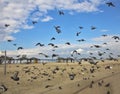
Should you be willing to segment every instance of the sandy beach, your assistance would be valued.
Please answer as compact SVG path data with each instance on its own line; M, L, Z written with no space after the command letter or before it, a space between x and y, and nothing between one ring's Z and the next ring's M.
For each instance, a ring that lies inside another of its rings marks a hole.
M3 91L3 89L0 89L0 94L120 94L120 60L118 61L112 61L106 60L105 62L101 62L96 65L90 64L86 62L82 62L82 64L74 63L57 63L37 64L7 64L7 73L5 77L4 73L4 65L0 65L0 85L4 85L7 89L6 91ZM12 79L11 77L15 76L15 73L18 72L18 73L17 77L20 79L16 80Z

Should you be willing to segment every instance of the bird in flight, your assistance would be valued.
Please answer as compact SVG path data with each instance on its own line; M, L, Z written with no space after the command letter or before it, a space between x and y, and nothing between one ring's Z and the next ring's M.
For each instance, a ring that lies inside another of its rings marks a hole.
M38 43L34 46L39 46L37 45L41 46L44 46L44 44Z
M94 47L99 48L102 46L96 45L94 45Z
M52 54L52 59L54 57L58 57L60 55L56 54Z
M78 39L80 40L76 40L79 42L85 41L85 39Z
M7 40L8 42L12 42L12 40Z
M67 42L64 44L71 45L70 42Z
M55 47L54 45L54 48L58 48L57 44Z
M18 47L17 50L23 49L23 47Z
M36 24L38 22L36 21L32 21L33 24Z
M52 37L51 40L55 40L55 37Z
M82 32L78 32L77 31L76 36L80 36L78 35Z
M81 29L83 29L83 27L81 26L78 27Z
M49 57L49 56L43 53L39 53L37 54L42 55L47 58Z
M101 36L105 37L108 35L104 34Z
M116 39L120 40L120 37L116 36L111 37L116 40Z
M62 11L58 11L59 13L59 15L64 15L64 12Z
M54 26L55 29L57 33L61 33L60 26Z
M18 55L15 57L20 57L22 55Z
M50 45L54 47L54 44L52 43L47 44Z
M9 27L10 25L9 24L5 24L5 27Z
M97 28L95 26L91 26L91 30L95 30Z
M76 53L77 55L77 51L75 49L73 52L72 50L71 56L74 57L72 56Z
M115 7L115 6L112 2L109 2L105 3L109 6L108 7L112 6L110 7Z
M17 46L17 44L12 44L15 46Z

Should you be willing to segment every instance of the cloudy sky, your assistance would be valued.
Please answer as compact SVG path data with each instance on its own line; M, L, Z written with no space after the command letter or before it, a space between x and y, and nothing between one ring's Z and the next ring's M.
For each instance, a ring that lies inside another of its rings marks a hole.
M119 39L115 39L111 37L116 36L120 37L120 25L119 27L120 21L120 0L0 0L0 50L1 50L0 54L3 55L2 51L7 50L7 55L10 56L24 55L25 53L28 57L32 57L34 56L40 58L44 58L43 56L38 54L39 53L43 53L51 57L52 54L57 54L61 57L70 57L72 52L75 50L79 53L82 55L75 55L75 57L89 57L91 53L95 54L92 56L96 56L99 52L103 53L106 52L103 57L108 57L110 53L112 55L111 56L115 57L120 54L120 43ZM61 33L57 33L55 29L55 26L60 26ZM106 3L108 2L112 2L116 6L114 7L110 6L109 8L107 4ZM47 44L54 43L59 48L54 48ZM36 46L35 46L38 42L45 45L44 47ZM100 48L90 47L94 45L98 45L101 46ZM59 12L60 11L64 12L64 15L60 15ZM23 49L21 50L17 50L18 47L23 47ZM86 41L79 42L76 40L80 40L83 39ZM77 32L80 32L79 36L75 36ZM96 28L97 29L91 30L91 29L92 26ZM69 41L71 45L64 44ZM52 37L55 37L55 40L51 40ZM109 48L111 50L107 51L105 50ZM13 40L10 42L6 41L8 40ZM34 24L33 23L33 22L38 22ZM81 25L82 29L79 28ZM101 35L106 35L108 36L103 36ZM5 26L8 25L10 26ZM108 44L103 44L106 43Z

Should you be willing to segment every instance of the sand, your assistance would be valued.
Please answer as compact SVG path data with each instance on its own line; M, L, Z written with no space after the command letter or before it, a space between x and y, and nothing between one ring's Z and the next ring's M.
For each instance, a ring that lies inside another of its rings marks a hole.
M0 94L120 94L120 60L118 61L110 61L106 60L108 61L98 63L97 65L92 65L86 62L82 62L82 64L74 63L48 63L44 65L45 64L7 64L7 73L5 77L3 70L4 66L5 65L0 65L0 85L3 84L8 88L7 91L4 91L0 90ZM12 77L17 70L20 73L18 74L19 80L17 81L13 81L15 80L11 79L11 75ZM73 75L74 75L74 79L72 81L69 76L70 74ZM106 66L110 66L112 68L110 69L105 69ZM92 73L91 74L90 69L94 69L94 72Z

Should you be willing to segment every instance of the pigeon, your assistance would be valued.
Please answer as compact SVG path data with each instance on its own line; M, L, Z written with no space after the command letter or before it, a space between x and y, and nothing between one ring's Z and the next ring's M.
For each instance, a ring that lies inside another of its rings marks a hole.
M81 26L78 27L81 29L83 29L83 27Z
M58 48L58 46L54 46L54 48Z
M5 24L5 27L9 27L10 25L9 24Z
M110 91L107 91L107 94L111 94Z
M91 26L91 30L95 30L97 28L95 26Z
M56 54L52 54L52 58L55 57L60 56Z
M53 46L55 45L52 43L47 44Z
M17 50L23 49L23 47L18 47Z
M72 52L72 54L76 53L77 55L77 50L75 50Z
M7 40L8 42L12 42L12 40Z
M55 40L55 37L52 37L51 40Z
M94 45L94 47L99 48L102 46L96 45Z
M41 53L37 53L40 55L42 55L46 57L46 58L50 57L48 55Z
M39 46L37 45L41 46L44 46L44 44L38 43L34 46Z
M74 80L74 79L76 75L72 73L73 74L69 74L69 76L70 80Z
M17 44L12 44L15 46L17 46Z
M18 57L20 57L20 55L15 56Z
M12 77L11 75L11 79L13 79L15 81L19 81L19 77L18 76L19 72L17 70Z
M36 24L38 22L36 21L32 21L33 24Z
M81 42L85 41L85 39L81 39L76 41Z
M102 44L107 45L106 41L105 43Z
M70 42L67 42L64 44L71 45Z
M105 3L109 6L108 7L112 6L110 7L115 7L115 6L112 2L109 2Z
M51 85L46 85L45 88L47 88L51 87Z
M110 85L110 83L109 83L105 85L105 87L109 87Z
M120 37L116 36L111 37L116 40L116 39L120 40Z
M7 91L8 89L3 83L1 86L0 84L0 90L1 88L3 92ZM0 94L1 94L1 93L0 92Z
M58 11L59 13L59 15L64 15L64 12L62 11Z
M61 33L60 26L54 26L55 29L58 34Z
M101 36L105 37L108 35L104 34Z
M82 32L78 32L77 31L76 36L80 36L78 35Z

